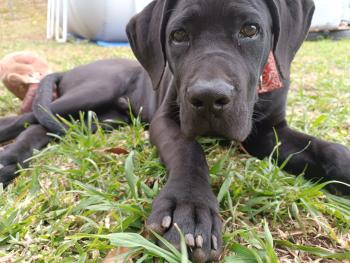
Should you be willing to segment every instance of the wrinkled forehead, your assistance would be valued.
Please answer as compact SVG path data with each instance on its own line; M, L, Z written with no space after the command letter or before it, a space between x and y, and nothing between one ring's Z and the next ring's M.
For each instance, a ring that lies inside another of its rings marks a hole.
M196 21L205 21L211 23L218 21L222 22L239 20L240 21L245 20L251 22L269 23L271 20L270 14L267 6L264 0L179 0L172 13L170 21L173 23L192 23Z

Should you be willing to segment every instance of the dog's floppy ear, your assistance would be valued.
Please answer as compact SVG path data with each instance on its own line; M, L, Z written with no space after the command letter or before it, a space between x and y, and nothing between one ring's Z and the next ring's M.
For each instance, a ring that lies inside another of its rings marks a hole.
M274 48L274 53L280 73L283 79L289 80L291 63L294 58L296 53L305 39L308 33L315 8L313 0L266 0L270 10L273 20Z
M164 72L166 64L165 49L165 33L166 27L171 11L171 7L174 6L175 0L154 0L142 11L131 19L126 28L127 35L132 49L135 55L138 60L148 73L150 75L154 89L158 88Z

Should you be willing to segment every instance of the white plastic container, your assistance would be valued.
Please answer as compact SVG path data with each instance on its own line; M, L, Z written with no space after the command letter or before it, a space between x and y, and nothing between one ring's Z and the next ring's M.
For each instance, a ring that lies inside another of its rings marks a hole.
M68 0L68 32L74 35L87 39L97 41L115 42L122 41L127 41L125 30L127 24L131 17L144 8L152 0Z
M312 23L311 28L326 29L333 29L339 26L342 20L350 19L345 17L349 14L350 8L350 0L314 0L316 8Z
M143 8L149 4L152 0L133 0L135 5L135 9L136 13L138 13L143 10Z
M344 0L343 9L343 15L342 19L348 21L350 21L350 0Z

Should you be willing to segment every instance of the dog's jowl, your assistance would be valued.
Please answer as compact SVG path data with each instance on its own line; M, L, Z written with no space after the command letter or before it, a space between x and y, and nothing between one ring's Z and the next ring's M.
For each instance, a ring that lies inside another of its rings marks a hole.
M191 259L195 262L217 261L222 251L221 225L218 204L209 184L209 170L203 150L196 140L197 136L217 136L240 142L249 153L259 158L269 157L276 144L276 133L281 144L277 158L281 164L293 153L301 152L290 160L285 168L289 173L298 174L304 172L307 179L336 180L350 184L350 152L346 147L318 139L290 129L285 119L287 95L290 83L290 69L293 58L307 35L315 6L311 0L154 0L128 23L127 32L133 51L139 62L124 60L107 60L80 67L68 72L50 75L41 82L32 113L0 120L0 141L7 141L20 136L0 154L0 161L3 167L0 171L0 180L6 184L15 177L16 165L31 156L33 149L43 148L49 141L46 130L64 134L64 127L53 121L50 114L70 115L77 116L79 111L94 110L101 121L112 118L128 121L128 106L126 102L130 98L131 108L136 114L142 106L142 120L150 123L150 137L153 144L158 148L160 157L167 169L169 177L167 182L153 203L153 208L147 222L148 228L161 234L173 244L179 247L180 237L174 223L178 225L185 236ZM52 102L52 92L56 84L59 98ZM339 192L350 193L350 188L335 186ZM31 123L30 129L24 129L24 123ZM100 82L96 88L96 78Z

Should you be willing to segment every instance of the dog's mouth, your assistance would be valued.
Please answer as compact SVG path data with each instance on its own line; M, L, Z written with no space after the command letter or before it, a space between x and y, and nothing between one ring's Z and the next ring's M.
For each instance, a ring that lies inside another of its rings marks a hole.
M250 129L246 129L243 131L231 131L227 129L221 129L223 130L215 129L205 128L201 130L198 130L198 127L194 128L190 127L185 127L187 128L182 128L182 132L187 138L194 139L198 137L206 137L221 138L226 139L232 141L241 142L245 141L248 136L250 133Z
M243 109L236 109L236 107L232 107L225 110L221 116L215 116L215 114L199 114L196 112L190 110L188 111L183 108L185 107L180 107L180 120L181 130L183 134L187 137L192 139L200 136L211 137L218 137L238 142L243 142L249 135L251 131L252 125L252 114L249 110Z

